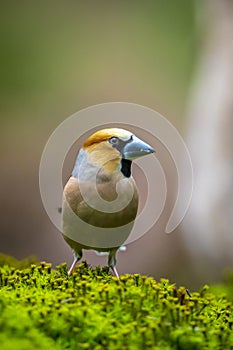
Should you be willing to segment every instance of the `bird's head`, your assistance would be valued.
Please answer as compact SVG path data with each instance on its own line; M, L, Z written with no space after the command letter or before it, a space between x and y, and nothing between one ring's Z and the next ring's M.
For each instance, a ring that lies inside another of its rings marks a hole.
M132 174L130 171L132 160L154 152L154 149L149 145L138 138L131 132L127 130L118 128L106 128L98 131L91 135L84 143L79 153L75 167L72 175L77 177L79 169L80 162L85 163L90 166L99 167L103 169L107 173L112 173L120 170L124 176L128 177Z

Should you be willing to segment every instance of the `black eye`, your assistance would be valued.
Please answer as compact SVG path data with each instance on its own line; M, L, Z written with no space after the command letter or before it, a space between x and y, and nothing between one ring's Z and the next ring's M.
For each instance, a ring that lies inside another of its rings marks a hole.
M110 143L113 144L117 144L119 140L117 137L111 137L109 140Z

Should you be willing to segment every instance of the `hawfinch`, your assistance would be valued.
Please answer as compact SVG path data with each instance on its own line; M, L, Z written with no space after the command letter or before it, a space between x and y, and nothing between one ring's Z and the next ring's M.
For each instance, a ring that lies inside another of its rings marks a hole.
M73 250L74 254L74 259L68 273L71 274L76 264L82 258L82 249L91 249L101 252L109 252L108 259L108 264L118 278L119 277L116 269L116 253L119 248L127 239L132 229L138 208L138 194L136 185L131 173L131 164L134 159L154 152L153 148L138 138L131 132L123 129L115 128L108 128L96 132L89 137L84 143L78 154L77 159L72 174L64 188L62 208L62 219L63 237Z

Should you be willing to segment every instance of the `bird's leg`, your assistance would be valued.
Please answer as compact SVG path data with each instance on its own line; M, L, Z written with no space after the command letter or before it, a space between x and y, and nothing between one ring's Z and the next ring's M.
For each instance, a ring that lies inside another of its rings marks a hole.
M74 258L74 259L69 269L68 274L68 275L72 275L71 274L73 271L79 259L75 257Z
M74 252L74 259L72 263L68 272L69 277L70 276L74 269L77 263L82 257L82 250L78 251L80 252Z
M116 268L116 253L118 249L119 248L115 249L114 249L109 252L108 261L108 265L112 270L117 278L119 279L119 275Z
M116 267L117 266L112 266L114 267L111 267L116 277L119 279L119 275L117 270Z

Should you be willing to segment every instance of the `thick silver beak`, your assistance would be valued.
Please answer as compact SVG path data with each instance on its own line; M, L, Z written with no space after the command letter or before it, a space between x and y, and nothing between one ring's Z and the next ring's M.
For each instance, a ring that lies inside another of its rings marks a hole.
M155 151L152 147L135 136L134 135L132 141L126 144L123 150L123 157L124 159L133 160L140 157L144 156L148 154L154 153Z

